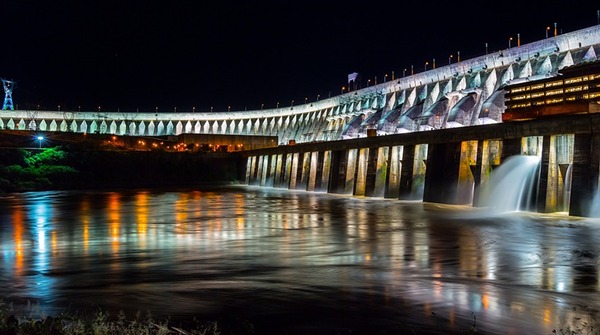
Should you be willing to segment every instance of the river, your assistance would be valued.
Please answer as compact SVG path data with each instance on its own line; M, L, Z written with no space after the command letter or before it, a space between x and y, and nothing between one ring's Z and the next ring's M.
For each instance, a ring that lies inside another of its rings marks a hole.
M252 324L257 334L403 333L428 334L460 333L473 327L487 334L551 334L553 330L566 329L586 331L599 329L597 319L600 308L599 291L600 220L596 219L524 212L489 214L485 209L389 199L380 199L246 186L228 186L170 190L58 191L3 195L0 200L0 300L13 304L16 311L32 302L40 314L52 315L66 309L87 310L99 308L131 315L139 311L176 320L190 318L246 321Z

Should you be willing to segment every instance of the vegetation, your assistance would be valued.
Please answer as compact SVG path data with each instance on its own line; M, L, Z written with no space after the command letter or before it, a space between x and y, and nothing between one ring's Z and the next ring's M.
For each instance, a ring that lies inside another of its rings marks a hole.
M78 173L76 169L65 164L68 158L67 153L59 147L45 149L37 153L27 150L20 149L15 152L3 154L0 167L0 190L9 191L27 191L48 189L61 182L67 181Z
M139 313L129 320L123 312L113 316L101 310L88 314L76 313L64 313L57 317L45 316L36 316L36 306L28 305L30 315L16 318L12 312L12 305L0 302L0 334L15 335L83 335L91 334L96 335L169 335L174 334L205 335L228 334L220 329L216 322L200 322L194 319L194 324L188 327L177 327L167 320L159 321L154 319L151 315L141 316ZM243 334L251 334L247 332Z
M204 184L236 183L240 175L240 158L235 154L226 154L198 152L176 152L117 150L103 150L76 144L68 144L63 146L41 149L0 149L0 192L17 192L56 189L80 189L138 187L156 187L189 186Z

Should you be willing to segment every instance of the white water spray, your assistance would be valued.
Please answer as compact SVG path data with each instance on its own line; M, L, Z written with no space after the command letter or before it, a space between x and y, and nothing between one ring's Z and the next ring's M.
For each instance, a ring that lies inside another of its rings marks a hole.
M490 178L486 183L481 185L479 192L479 206L486 207L498 212L524 211L529 209L528 206L536 192L539 170L539 166L540 158L536 156L511 156L504 161L499 167L491 172Z

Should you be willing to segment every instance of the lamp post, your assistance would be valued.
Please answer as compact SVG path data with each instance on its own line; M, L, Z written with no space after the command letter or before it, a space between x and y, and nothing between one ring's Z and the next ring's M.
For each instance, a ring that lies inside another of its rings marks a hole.
M550 28L548 25L546 28L546 32L545 32L546 34L546 38L548 38L548 33L550 29Z
M371 79L368 79L367 82L367 87L370 86Z
M305 103L303 104L307 104L307 99L309 98L305 97Z
M385 74L384 77L384 82L388 81L387 80L388 74Z
M452 53L450 56L449 54L448 63L449 64L451 64L451 61L453 57Z
M406 73L407 69L405 67L403 70L403 77L407 76L406 75Z
M424 71L427 71L427 65L430 63L426 62L425 61L424 67Z
M460 51L457 51L457 62L460 62Z
M319 93L316 98L317 101L319 101L320 95Z
M411 75L414 75L414 67L415 66L411 65Z
M43 136L38 136L37 139L39 142L39 148L41 149L42 142L44 138Z
M520 46L520 33L517 33L517 46Z
M508 48L511 48L511 43L513 38L511 36L508 41Z

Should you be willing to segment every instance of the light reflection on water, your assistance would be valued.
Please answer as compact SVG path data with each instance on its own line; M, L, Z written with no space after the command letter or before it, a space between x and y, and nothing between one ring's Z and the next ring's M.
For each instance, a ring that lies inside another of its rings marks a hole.
M115 311L150 311L156 316L216 318L226 314L250 319L260 329L310 329L399 329L412 328L425 332L468 329L474 321L489 334L551 333L553 329L580 326L585 322L596 327L595 315L600 303L589 296L598 294L599 220L516 212L492 216L472 208L249 187L233 187L212 189L168 191L70 192L36 192L4 197L0 203L0 296L18 305L36 301L44 311L51 314L67 307L85 308L100 307Z

